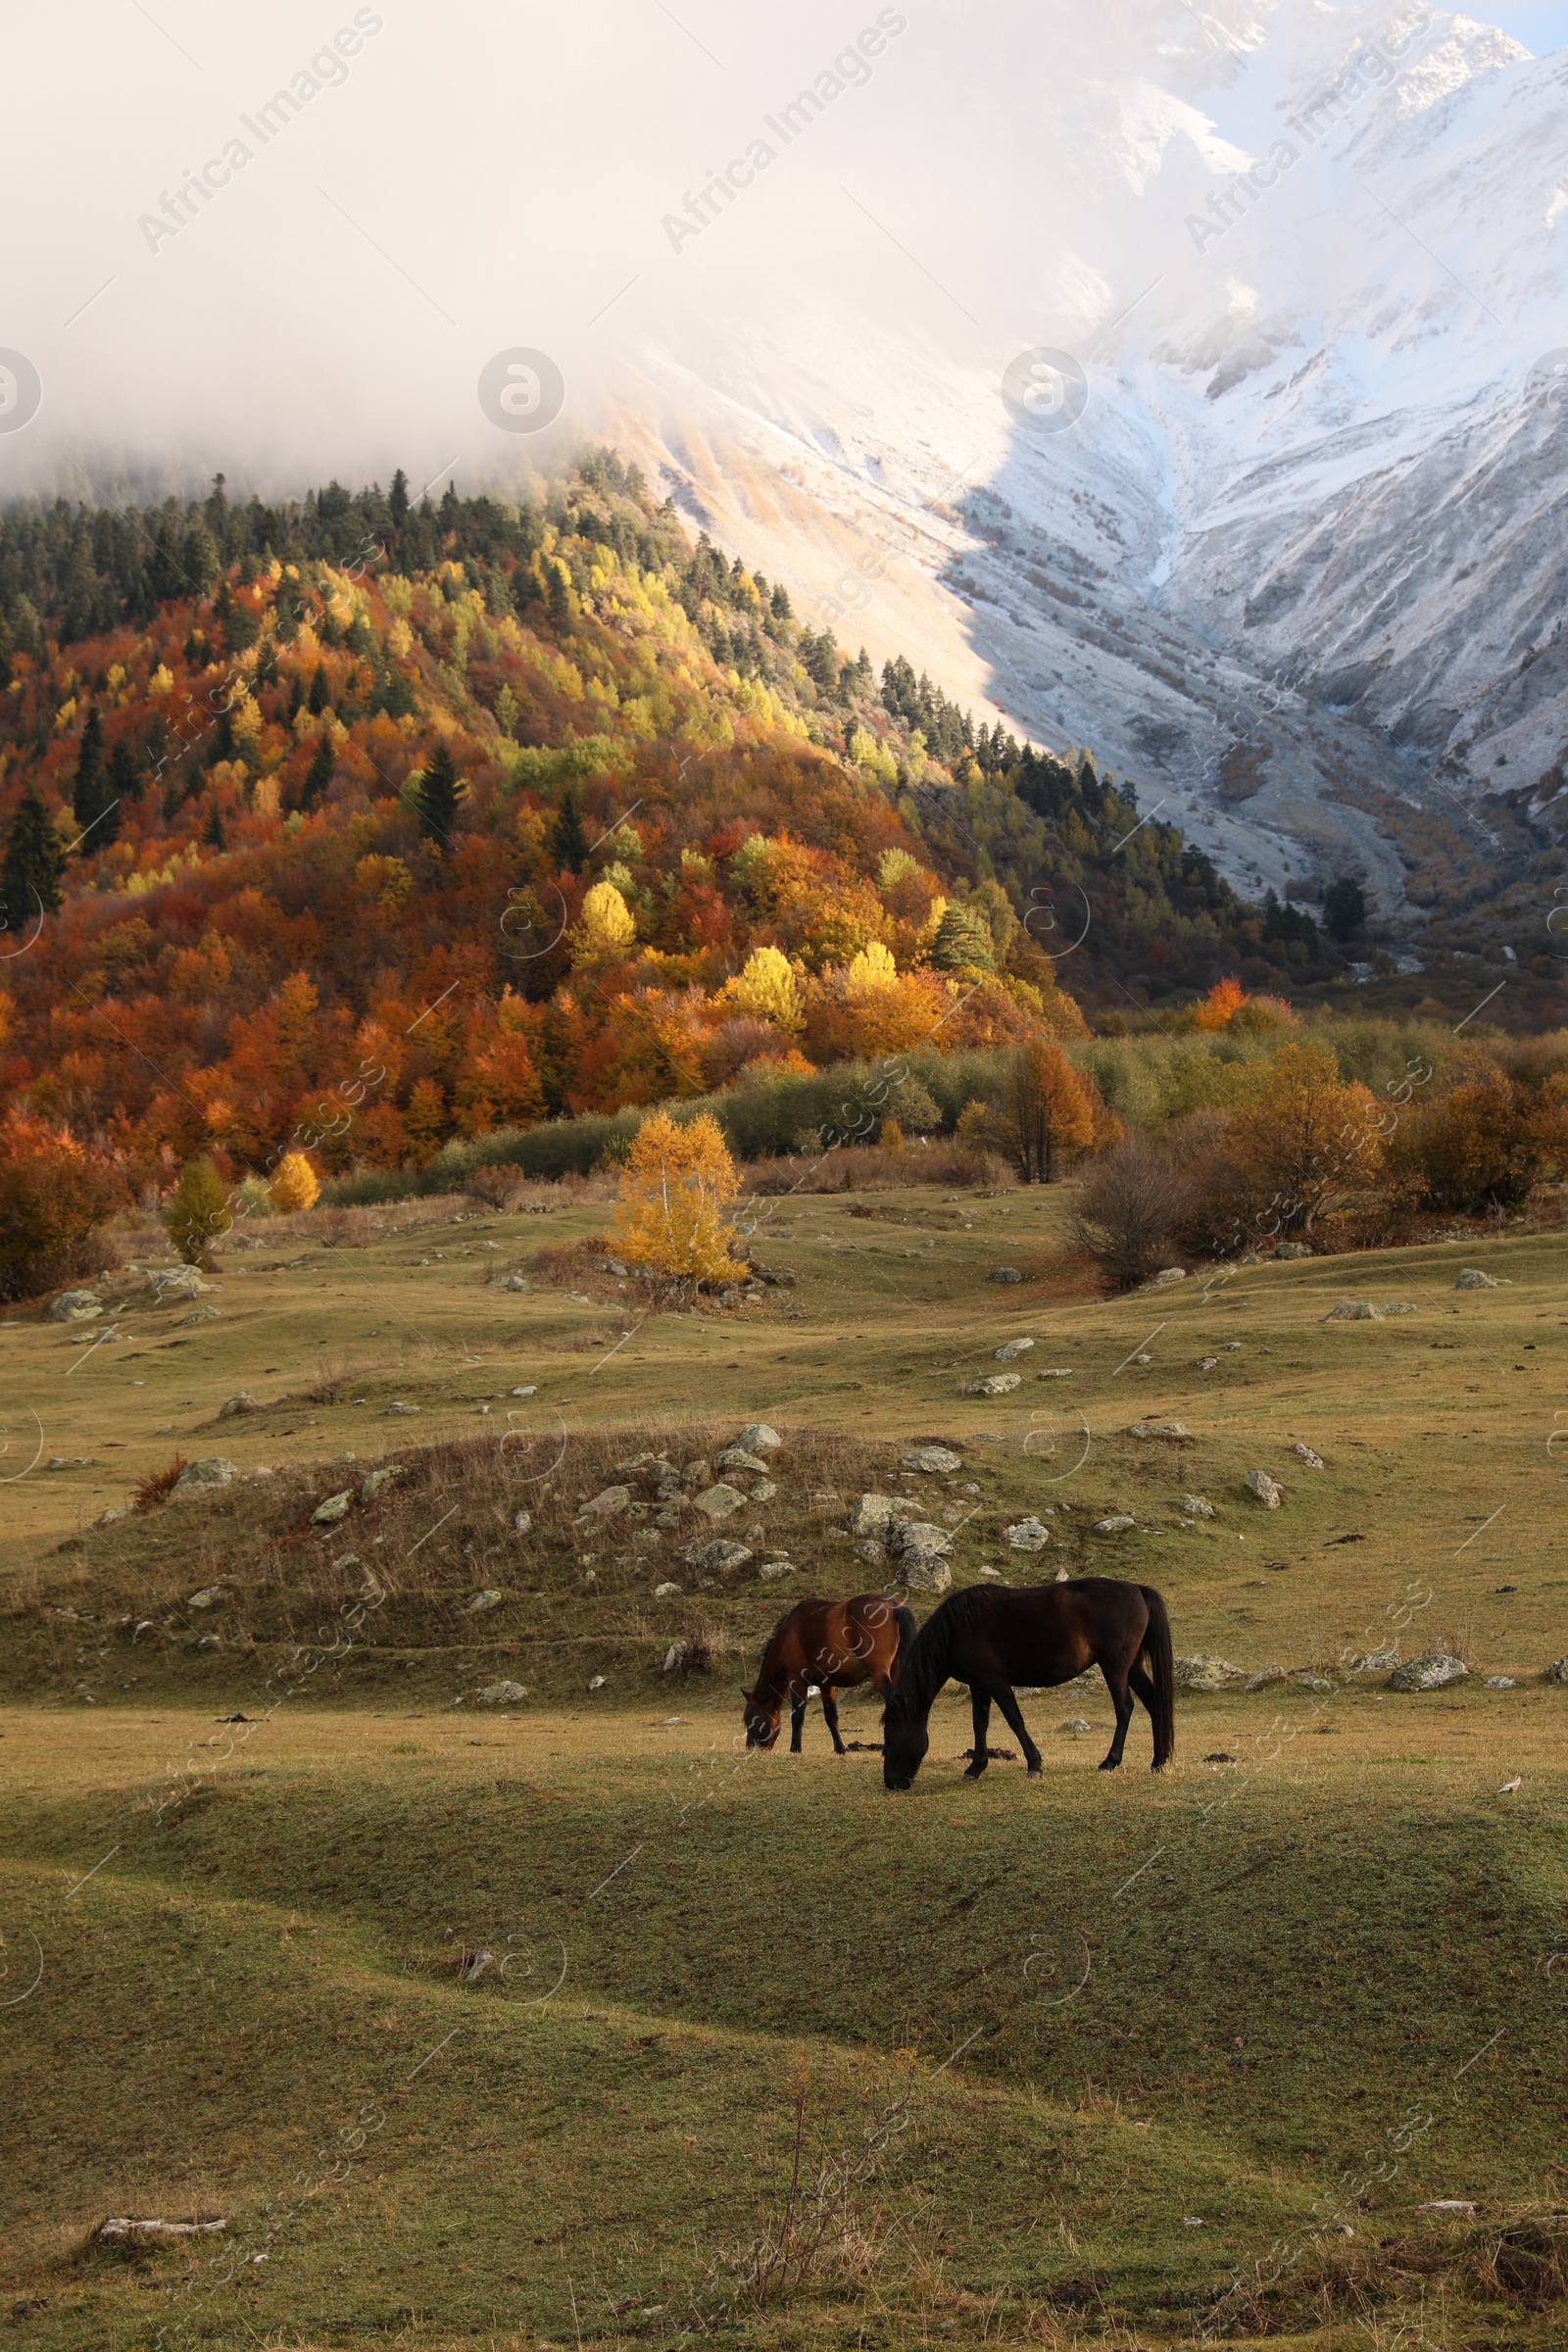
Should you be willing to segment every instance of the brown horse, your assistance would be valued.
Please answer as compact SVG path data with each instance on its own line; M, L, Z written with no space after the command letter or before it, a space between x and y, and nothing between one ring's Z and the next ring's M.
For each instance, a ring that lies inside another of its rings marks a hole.
M978 1778L988 1765L987 1731L993 1698L1021 1744L1031 1776L1040 1773L1043 1762L1019 1711L1013 1685L1057 1686L1099 1663L1115 1706L1115 1733L1101 1770L1118 1768L1137 1694L1152 1720L1154 1771L1174 1753L1172 1637L1164 1604L1157 1591L1120 1580L1088 1576L1043 1587L1017 1589L978 1586L954 1594L937 1608L901 1657L897 1688L884 1708L884 1781L889 1789L908 1789L929 1746L928 1718L931 1706L949 1678L969 1684L973 1718L973 1758L963 1777Z
M812 1685L820 1689L824 1717L838 1754L846 1753L839 1730L834 1688L872 1683L886 1698L893 1693L900 1659L916 1634L912 1613L884 1595L865 1594L842 1601L803 1600L779 1621L766 1646L754 1690L743 1692L748 1747L770 1750L778 1739L783 1698L789 1695L792 1712L791 1753L800 1754L808 1692Z

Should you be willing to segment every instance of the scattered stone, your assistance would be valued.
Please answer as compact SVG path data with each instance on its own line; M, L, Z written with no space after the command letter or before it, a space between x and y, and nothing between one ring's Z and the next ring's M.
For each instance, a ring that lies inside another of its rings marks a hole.
M887 1540L889 1551L906 1567L914 1562L927 1562L940 1558L951 1551L952 1540L948 1531L931 1523L910 1521L896 1524L890 1528Z
M1428 2201L1418 2205L1415 2210L1422 2212L1467 2215L1474 2215L1478 2209L1474 2202L1460 2199L1445 2198Z
M1038 1371L1034 1377L1043 1380L1058 1379L1072 1376L1073 1368L1065 1367L1054 1367Z
M219 1584L201 1590L189 1596L186 1606L193 1609L205 1610L220 1605L229 1598L228 1590Z
M1336 1687L1333 1682L1310 1669L1302 1669L1296 1672L1292 1679L1307 1691L1321 1695L1333 1694Z
M782 1441L777 1431L767 1424L757 1423L748 1425L732 1440L735 1446L752 1453L772 1451L780 1448Z
M1177 1688L1191 1691L1210 1691L1222 1690L1247 1679L1246 1672L1215 1654L1199 1652L1187 1657L1177 1656L1173 1662L1173 1676Z
M871 1568L878 1569L885 1567L888 1557L887 1545L878 1538L869 1538L858 1543L855 1547L858 1555Z
M346 1515L354 1499L353 1489L348 1489L335 1494L324 1499L312 1514L312 1524L330 1524L342 1520Z
M1279 1508L1283 1499L1283 1490L1265 1471L1255 1468L1248 1471L1243 1482L1247 1490L1259 1503L1270 1510Z
M1186 1425L1178 1420L1138 1422L1130 1426L1128 1435L1140 1439L1152 1439L1155 1438L1179 1440L1189 1439L1191 1434Z
M513 1705L519 1702L527 1696L527 1688L510 1680L503 1680L480 1690L475 1695L475 1703L487 1706Z
M1310 1258L1313 1254L1311 1247L1302 1243L1288 1242L1277 1245L1274 1255L1277 1260L1295 1260Z
M858 1496L850 1508L848 1533L855 1538L883 1536L893 1522L913 1518L915 1505L901 1497L894 1497L868 1492Z
M608 1678L601 1674L590 1679L586 1689L591 1692L596 1691L606 1687Z
M143 1286L142 1295L151 1297L155 1304L170 1298L194 1298L208 1293L213 1287L201 1278L195 1267L183 1265L175 1268L155 1269L149 1273Z
M1042 1550L1051 1541L1049 1532L1037 1517L1029 1516L1004 1528L1004 1533L1008 1545L1015 1550L1030 1552Z
M1204 1356L1197 1359L1197 1368L1204 1372L1216 1368L1218 1361L1217 1356Z
M1147 1283L1143 1286L1146 1290L1156 1290L1169 1287L1175 1283L1187 1278L1186 1269L1179 1266L1172 1266L1161 1269Z
M1019 1269L1004 1266L994 1270L990 1278L995 1283L1005 1285L1014 1285L1021 1284L1023 1277Z
M662 1671L666 1675L682 1671L690 1660L690 1646L684 1640L677 1640L668 1646L663 1659Z
M395 1400L387 1406L388 1416L407 1416L418 1413L422 1408L401 1400Z
M56 1471L71 1467L90 1466L90 1457L74 1457L50 1456L45 1464L46 1471Z
M1136 1518L1126 1514L1112 1514L1095 1523L1094 1532L1103 1535L1110 1535L1128 1531L1136 1526Z
M618 1514L626 1509L632 1498L630 1487L618 1485L606 1488L581 1505L579 1517L595 1516L606 1518Z
M173 1494L197 1493L226 1487L238 1473L236 1464L224 1457L202 1457L186 1464L172 1490Z
M1568 1686L1568 1656L1551 1663L1544 1670L1544 1681L1556 1686Z
M995 1350L996 1360L1010 1364L1018 1356L1034 1348L1035 1342L1032 1338L1022 1337L1008 1342Z
M1421 1310L1415 1302L1390 1301L1383 1301L1381 1310L1384 1316L1402 1316L1416 1313Z
M1057 1728L1058 1734L1079 1737L1093 1733L1094 1727L1090 1721L1080 1716L1076 1716L1064 1720Z
M1470 1291L1489 1290L1499 1286L1498 1279L1481 1270L1465 1267L1456 1277L1453 1287L1457 1290Z
M365 1479L362 1490L362 1500L370 1501L389 1484L401 1479L407 1475L406 1465L392 1464L372 1471Z
M771 1581L780 1579L794 1573L794 1564L785 1558L761 1563L759 1573L762 1579Z
M655 1588L654 1597L663 1599L682 1596L682 1588L670 1581L665 1581Z
M108 1526L128 1515L128 1506L110 1506L100 1513L94 1523L100 1526Z
M1307 1467L1318 1470L1325 1468L1325 1461L1308 1445L1298 1442L1293 1448L1295 1455Z
M1204 1496L1197 1494L1185 1494L1182 1499L1182 1510L1191 1518L1214 1519L1215 1509L1211 1502Z
M227 1398L220 1408L218 1418L227 1418L256 1412L261 1409L253 1396L242 1391Z
M936 1594L942 1594L950 1590L952 1583L951 1571L945 1560L922 1558L902 1562L903 1579L909 1592Z
M514 1273L499 1277L492 1282L491 1286L510 1293L522 1293L527 1291L530 1287L527 1281L519 1274Z
M1004 1581L1001 1570L989 1564L982 1565L978 1572L979 1576L983 1579L995 1581Z
M906 1470L934 1475L952 1475L963 1467L962 1457L948 1447L934 1444L920 1446L902 1456L902 1467Z
M720 1451L715 1457L714 1468L721 1473L747 1472L765 1477L768 1466L762 1458L737 1446L732 1446Z
M966 1385L962 1393L969 1396L992 1396L1007 1394L1021 1386L1023 1376L1012 1372L986 1376Z
M775 1483L764 1478L759 1481L752 1490L751 1498L754 1505L762 1505L773 1499L779 1491Z
M1286 1671L1282 1666L1274 1665L1260 1670L1247 1679L1244 1687L1247 1691L1251 1692L1269 1687L1278 1682L1287 1679Z
M187 1328L218 1317L220 1310L213 1305L202 1305L181 1318L181 1328ZM114 1333L106 1333L105 1339L119 1336Z
M693 1496L694 1506L711 1520L720 1520L746 1505L749 1498L736 1488L722 1482L708 1487Z
M1396 1667L1390 1679L1389 1689L1408 1692L1442 1689L1468 1677L1469 1670L1463 1661L1447 1653L1434 1652L1405 1661Z
M514 1397L526 1397L536 1394L536 1386L532 1384L514 1387L510 1393Z
M1389 1642L1350 1661L1348 1671L1360 1673L1390 1670L1398 1663L1398 1645L1396 1640Z
M1369 1301L1347 1298L1341 1300L1324 1319L1329 1320L1382 1320L1382 1310Z
M464 1950L460 1957L458 1968L459 1982L466 1984L477 1982L494 1963L494 1954L486 1949Z
M77 1289L62 1292L52 1301L48 1311L49 1319L54 1322L75 1324L96 1318L104 1312L104 1303L90 1291Z
M1495 1675L1485 1678L1484 1688L1490 1690L1507 1690L1517 1687L1515 1677Z
M689 1546L684 1554L694 1566L710 1576L719 1576L739 1569L754 1557L751 1547L732 1540L718 1539L706 1544Z
M467 1606L466 1613L476 1616L488 1613L503 1604L506 1595L498 1589L483 1589L476 1593Z
M229 2226L224 2218L178 2222L128 2217L110 2217L101 2222L93 2232L94 2243L155 2242L222 2231Z

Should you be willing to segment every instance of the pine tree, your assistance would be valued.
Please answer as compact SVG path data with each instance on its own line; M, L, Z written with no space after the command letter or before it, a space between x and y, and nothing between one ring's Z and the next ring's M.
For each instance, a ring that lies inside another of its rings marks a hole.
M103 726L98 709L95 705L88 712L79 743L73 796L73 809L78 824L84 827L90 826L101 813L105 801L103 770Z
M234 756L236 747L231 710L225 706L217 720L206 755L209 766L220 760L230 760Z
M0 880L0 894L6 930L16 935L25 935L38 916L40 906L45 913L58 912L61 903L59 883L66 861L50 815L34 787L29 785L17 808L8 835Z
M990 929L981 916L965 906L955 903L945 910L930 951L930 961L938 970L995 969L995 949Z
M559 867L573 873L580 872L587 858L589 847L579 808L575 787L568 782L563 790L551 838L551 851Z
M311 810L319 804L333 776L335 765L335 751L330 729L323 729L318 737L315 753L301 789L300 806L303 810Z
M220 804L215 792L210 801L209 811L202 838L205 845L221 852L226 846L226 838Z
M444 742L438 745L425 770L419 786L419 809L421 828L427 837L444 846L450 844L464 788L451 749Z
M308 707L312 716L319 716L330 701L330 687L324 664L318 662L309 692Z
M394 531L401 532L409 512L410 504L407 476L403 468L399 467L394 474L389 496L389 510Z

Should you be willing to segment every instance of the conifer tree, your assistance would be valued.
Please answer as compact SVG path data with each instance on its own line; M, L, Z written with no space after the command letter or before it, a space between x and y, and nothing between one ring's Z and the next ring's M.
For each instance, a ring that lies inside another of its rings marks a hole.
M66 860L50 815L35 788L29 784L17 808L9 830L0 877L0 893L7 931L22 937L38 918L40 906L46 914L58 911L61 902L59 884Z
M580 872L587 858L589 846L581 818L575 787L569 781L563 790L551 838L551 850L558 866L572 873Z
M323 729L318 737L315 753L301 789L300 806L303 810L313 809L320 803L333 776L335 765L335 751L330 729Z
M91 825L101 813L105 800L103 770L103 726L98 709L95 705L88 712L79 743L73 794L73 809L78 824L84 827Z
M324 663L318 662L311 684L308 701L309 712L314 716L319 716L330 701L330 687Z
M142 782L135 754L128 741L122 738L114 746L108 773L108 798L119 805L119 812L122 813L127 805L139 795Z
M450 844L464 788L451 749L444 742L437 745L419 785L419 810L421 826L426 836L444 847Z

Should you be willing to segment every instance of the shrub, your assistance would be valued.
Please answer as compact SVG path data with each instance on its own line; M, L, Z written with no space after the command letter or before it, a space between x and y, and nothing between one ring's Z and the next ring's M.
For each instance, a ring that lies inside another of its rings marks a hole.
M269 1192L272 1206L280 1214L298 1213L313 1206L318 1197L319 1185L312 1164L303 1152L291 1152L282 1158L270 1181Z
M1494 1069L1476 1082L1457 1086L1447 1096L1405 1116L1387 1149L1390 1167L1430 1208L1466 1213L1518 1205L1536 1184L1560 1169L1568 1142L1568 1110L1549 1094L1537 1095Z
M137 1514L147 1514L162 1507L169 1500L186 1464L185 1457L177 1453L165 1469L150 1474L139 1481L134 1491L133 1509Z
M213 1244L229 1230L232 1221L227 1189L210 1158L188 1161L181 1171L163 1222L172 1245L186 1263L200 1266L208 1261Z
M1187 1199L1183 1173L1169 1150L1134 1136L1094 1165L1085 1183L1074 1219L1074 1238L1118 1293L1138 1288L1169 1261Z
M615 1247L628 1261L662 1274L707 1280L738 1279L745 1271L733 1252L736 1231L722 1216L722 1206L736 1195L740 1183L719 1126L706 1113L682 1126L661 1111L644 1120L630 1148L612 1230Z
M1079 1075L1057 1045L1040 1043L1022 1048L1013 1058L1003 1099L1002 1127L1024 1182L1054 1182L1063 1158L1072 1159L1087 1150L1095 1136L1095 1112L1091 1099L1092 1083Z
M118 1163L40 1120L15 1114L0 1131L0 1299L24 1299L102 1271L118 1262L118 1254L104 1229L128 1197Z

